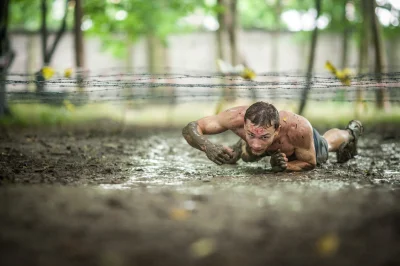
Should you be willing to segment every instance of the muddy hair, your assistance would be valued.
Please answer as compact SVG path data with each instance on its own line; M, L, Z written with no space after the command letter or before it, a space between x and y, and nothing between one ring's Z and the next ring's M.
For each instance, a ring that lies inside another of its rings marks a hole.
M280 123L280 119L278 110L271 104L264 102L260 101L253 104L247 109L244 117L245 123L247 119L254 124L258 126L266 126L268 127L273 125L276 129L279 127Z

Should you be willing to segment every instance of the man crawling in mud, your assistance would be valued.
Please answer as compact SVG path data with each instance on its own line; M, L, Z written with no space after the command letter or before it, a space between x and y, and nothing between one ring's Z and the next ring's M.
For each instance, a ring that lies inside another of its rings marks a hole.
M205 117L190 123L183 129L182 133L187 142L193 147L206 153L207 157L218 165L235 163L240 159L246 162L252 162L257 161L266 156L271 156L270 161L273 172L290 171L304 171L314 169L317 164L321 164L327 161L329 152L336 152L338 163L343 163L357 155L357 141L363 133L363 127L360 121L351 120L345 130L337 129L330 129L322 136L314 129L306 118L288 111L279 111L271 104L263 102L257 102L249 106L241 106L232 108L215 115ZM235 145L228 147L211 142L204 136L221 133L230 129L241 138Z

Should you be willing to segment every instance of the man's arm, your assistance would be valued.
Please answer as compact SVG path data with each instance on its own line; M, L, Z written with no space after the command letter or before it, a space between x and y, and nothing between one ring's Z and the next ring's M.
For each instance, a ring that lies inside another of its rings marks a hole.
M306 171L314 169L316 167L316 163L315 152L313 149L311 153L309 150L301 149L297 149L296 153L295 151L296 157L297 159L293 161L287 162L287 166L286 170L289 171Z
M182 133L183 137L185 138L189 145L206 153L208 158L217 164L228 163L232 163L232 158L236 157L233 150L224 146L211 143L204 135L208 135L221 133L229 129L235 128L243 126L244 122L242 114L246 107L237 107L235 108L229 109L217 115L205 117L197 121L190 122L187 126L183 128Z
M217 116L212 116L210 117L206 117L201 119L197 121L190 122L188 125L183 128L182 133L183 137L185 138L189 145L193 147L202 151L205 151L206 145L211 142L203 135L208 134L216 134L221 133L228 130L222 126L219 122Z
M295 152L296 160L291 161L287 162L287 166L286 171L306 171L314 169L316 166L316 155L314 146L313 131L311 124L307 121L300 126L291 139L295 148Z

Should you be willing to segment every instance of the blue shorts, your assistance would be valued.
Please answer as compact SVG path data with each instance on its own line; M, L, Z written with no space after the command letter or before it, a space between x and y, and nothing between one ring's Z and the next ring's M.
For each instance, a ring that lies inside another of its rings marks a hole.
M316 157L317 164L321 164L326 162L328 160L329 154L328 148L328 144L325 138L322 137L314 127L313 129L313 136L315 149Z

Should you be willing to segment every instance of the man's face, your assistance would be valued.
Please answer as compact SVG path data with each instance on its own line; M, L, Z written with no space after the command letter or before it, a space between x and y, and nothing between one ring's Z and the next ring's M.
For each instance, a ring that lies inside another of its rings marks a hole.
M272 143L274 139L274 135L280 130L275 130L274 126L265 127L267 126L257 126L248 120L246 120L244 127L245 131L246 141L250 147L251 148L251 152L255 155L259 155L263 154Z

